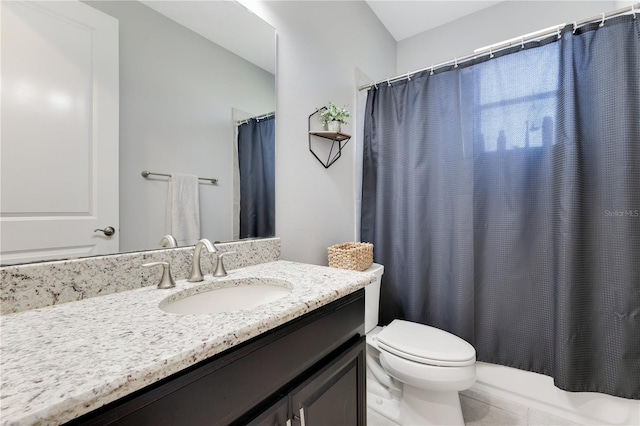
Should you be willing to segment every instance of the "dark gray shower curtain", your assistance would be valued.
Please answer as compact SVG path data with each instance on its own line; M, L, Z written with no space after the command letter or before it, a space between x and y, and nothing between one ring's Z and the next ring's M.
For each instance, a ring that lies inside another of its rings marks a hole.
M275 235L275 116L259 120L253 119L238 126L238 154L240 181L240 238L271 237Z
M640 400L640 19L624 16L608 20L602 29L595 23L561 36L515 48L433 74L425 72L406 80L370 88L365 116L361 240L374 242L375 261L385 265L381 301L381 323L401 317L445 329L473 343L479 360L514 367L553 376L556 386L566 390L599 392Z

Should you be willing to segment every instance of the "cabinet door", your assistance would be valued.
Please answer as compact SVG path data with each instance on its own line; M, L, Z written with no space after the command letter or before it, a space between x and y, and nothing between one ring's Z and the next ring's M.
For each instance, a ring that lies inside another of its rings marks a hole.
M330 425L335 426L362 426L366 426L365 338L361 337L358 341L320 370L291 393L293 414L293 425L308 426Z

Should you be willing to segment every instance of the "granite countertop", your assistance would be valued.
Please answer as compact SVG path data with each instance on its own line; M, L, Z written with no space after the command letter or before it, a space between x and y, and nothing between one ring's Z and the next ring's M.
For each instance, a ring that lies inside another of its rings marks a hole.
M374 280L371 274L284 261L277 261L234 270L227 277L215 279L207 275L204 283L189 283L181 279L173 289L161 290L153 286L7 315L0 317L1 425L61 424L137 390L355 291ZM164 312L157 306L168 296L217 281L222 282L245 277L255 277L285 280L292 284L291 294L274 302L248 310L202 315L180 315Z

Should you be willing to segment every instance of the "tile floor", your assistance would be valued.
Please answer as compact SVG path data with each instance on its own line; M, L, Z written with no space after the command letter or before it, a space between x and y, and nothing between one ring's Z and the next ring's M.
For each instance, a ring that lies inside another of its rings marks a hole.
M496 399L487 394L469 389L460 396L461 405L466 426L570 426L578 424L562 418L550 415L544 412L526 407L526 406L503 399ZM384 417L369 409L367 413L367 426L399 426Z
M367 426L399 426L382 416L378 414L374 411L368 408L367 411Z
M460 398L465 425L482 426L492 426L509 425L518 426L522 425L531 426L571 426L577 424L566 419L552 415L542 411L527 407L527 406L504 399L496 398L485 392L479 392L472 388L461 393Z

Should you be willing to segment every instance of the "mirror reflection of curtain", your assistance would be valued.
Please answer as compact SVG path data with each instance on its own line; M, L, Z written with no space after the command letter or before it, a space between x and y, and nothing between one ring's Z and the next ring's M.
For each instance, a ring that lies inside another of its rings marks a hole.
M608 20L602 28L595 22L575 31L565 30L560 41L555 36L522 49L514 48L430 75L428 71L392 84L370 88L365 116L361 240L374 243L375 261L385 265L381 294L381 322L402 318L441 328L463 337L475 346L478 360L551 375L559 388L579 392L599 392L640 400L640 153L640 20L625 16Z
M251 119L238 126L238 157L240 180L240 238L271 237L275 235L275 116L262 119Z

